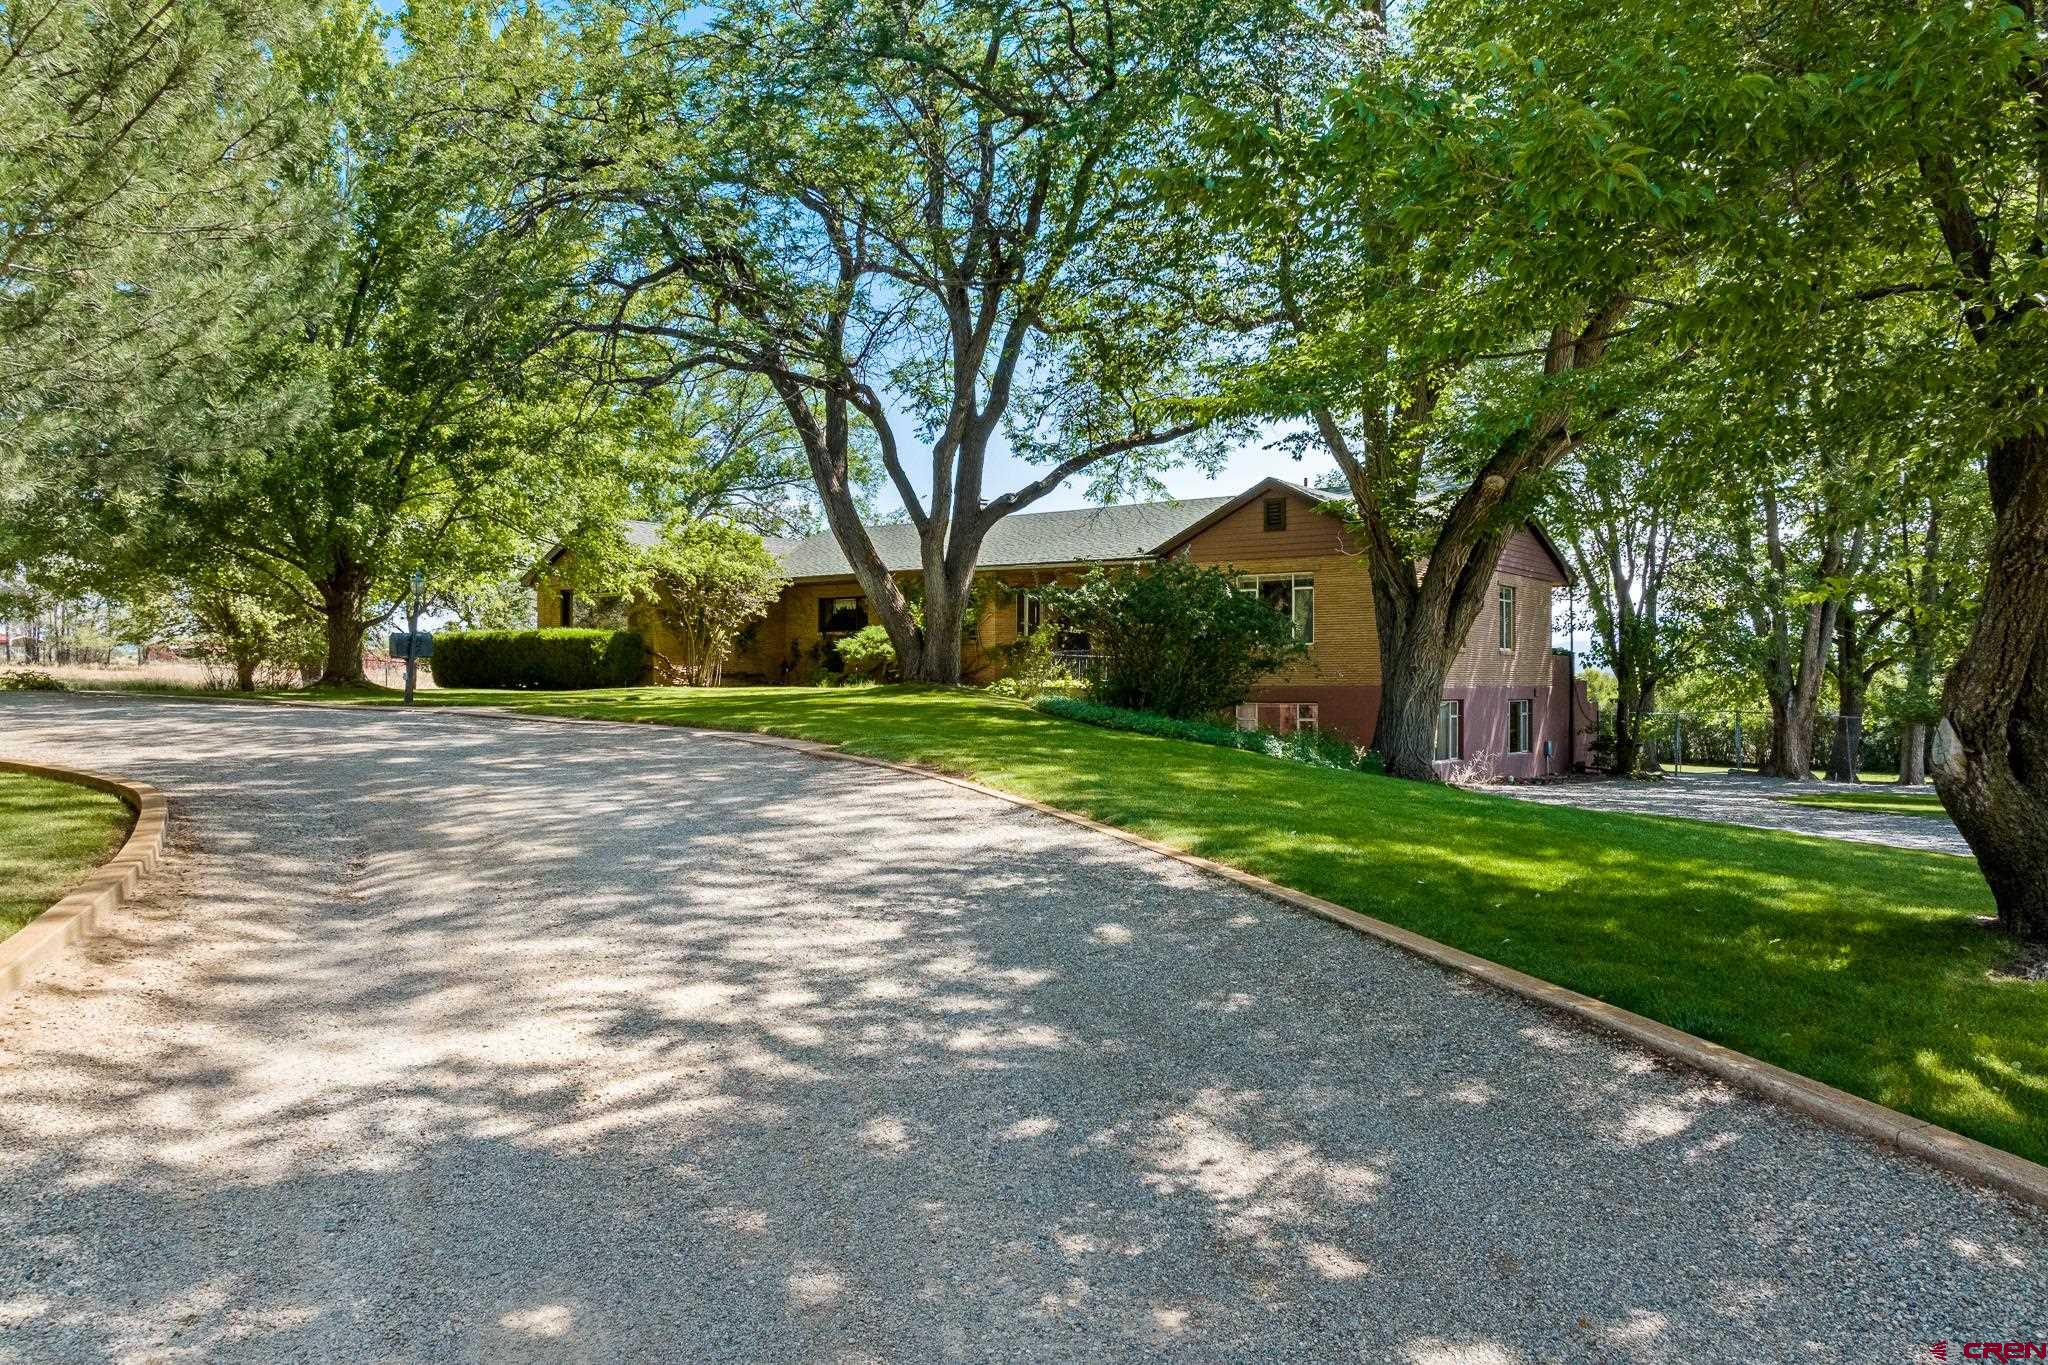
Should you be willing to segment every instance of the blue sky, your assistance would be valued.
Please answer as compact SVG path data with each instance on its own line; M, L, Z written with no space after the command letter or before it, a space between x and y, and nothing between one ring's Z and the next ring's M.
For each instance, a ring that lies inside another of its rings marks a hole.
M1172 497L1183 498L1238 494L1264 477L1278 477L1299 483L1311 483L1335 469L1328 457L1306 456L1301 461L1252 441L1234 450L1224 468L1214 476L1192 467L1168 471L1161 477ZM1034 469L1005 452L992 454L986 486L992 495L1011 490L1034 476ZM1089 506L1086 475L1072 478L1029 510L1058 510ZM894 506L893 496L883 505Z

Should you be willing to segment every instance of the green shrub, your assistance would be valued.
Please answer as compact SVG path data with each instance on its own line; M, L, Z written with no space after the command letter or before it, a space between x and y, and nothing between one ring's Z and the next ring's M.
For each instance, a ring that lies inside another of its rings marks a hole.
M1176 717L1201 717L1239 704L1260 678L1303 652L1292 621L1254 595L1237 591L1229 571L1171 559L1143 568L1093 569L1078 585L1044 589L1047 617L1064 628L1088 634L1091 651L1102 658L1089 687L1095 700L1116 707Z
M885 628L879 625L869 625L839 641L837 647L845 678L850 682L880 682L896 666L896 653Z
M1286 735L1263 731L1247 731L1210 722L1122 708L1070 697L1044 696L1034 703L1035 709L1052 716L1093 726L1246 751L1327 768L1381 772L1379 758L1337 735L1311 730L1298 730Z
M32 669L0 671L0 692L24 692L35 691L60 692L69 690L67 684L50 673Z
M1010 676L1000 677L988 684L985 690L990 695L1009 699L1029 701L1044 695L1075 696L1085 690L1085 683L1063 672L1046 681L1029 681Z
M553 629L452 632L437 634L431 667L436 686L490 688L572 690L633 685L643 679L650 661L645 641L637 632L557 628Z
M1054 646L1055 630L1049 625L1042 625L1038 630L992 650L1002 674L989 689L1002 696L1029 699L1046 692L1069 689L1073 680L1056 658Z

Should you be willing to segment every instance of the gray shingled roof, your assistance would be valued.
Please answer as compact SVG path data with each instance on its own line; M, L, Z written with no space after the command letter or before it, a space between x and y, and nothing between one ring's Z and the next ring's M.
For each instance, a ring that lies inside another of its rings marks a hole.
M1002 518L987 532L978 561L983 568L1070 564L1139 559L1148 555L1155 547L1232 500L1223 496L1164 502L1110 505L1073 510L1015 514ZM848 576L852 568L833 535L828 531L800 539L771 538L766 542L788 575L795 579ZM915 528L907 524L872 527L869 531L887 568L894 572L922 568ZM629 522L625 533L635 545L650 544L659 536L658 527L652 522Z

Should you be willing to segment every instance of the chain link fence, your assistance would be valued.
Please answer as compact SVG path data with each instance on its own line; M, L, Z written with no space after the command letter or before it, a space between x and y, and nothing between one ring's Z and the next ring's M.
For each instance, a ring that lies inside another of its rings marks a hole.
M1725 711L1659 711L1643 716L1641 735L1646 761L1673 771L1726 771L1739 768L1757 769L1768 753L1772 721L1768 711L1729 710ZM1900 770L1901 728L1885 719L1866 716L1857 754L1860 773L1896 777ZM1830 769L1839 737L1837 712L1822 712L1816 717L1811 760L1816 773ZM1603 742L1611 745L1612 708L1603 708L1601 720L1607 735Z

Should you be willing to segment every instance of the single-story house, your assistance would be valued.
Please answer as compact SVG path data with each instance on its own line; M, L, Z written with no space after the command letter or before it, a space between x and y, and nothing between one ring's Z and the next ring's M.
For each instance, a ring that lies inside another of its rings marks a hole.
M977 575L978 609L963 646L963 677L983 683L999 675L1003 648L1039 626L1038 587L1073 580L1092 566L1145 563L1173 555L1234 570L1243 585L1292 617L1308 652L1260 684L1238 714L1239 724L1283 732L1314 726L1370 743L1379 704L1380 668L1366 553L1321 495L1277 479L1267 479L1238 495L1011 515L996 522L985 539ZM1590 709L1567 654L1552 651L1552 592L1571 583L1571 571L1539 527L1517 529L1501 556L1490 601L1447 677L1440 713L1437 757L1445 762L1490 757L1500 776L1520 778L1563 772L1590 756ZM834 536L768 541L790 581L764 619L749 629L723 668L727 682L807 682L833 666L836 642L870 622L868 605ZM559 550L535 572L538 622L543 627L582 623L583 604L548 570L564 553ZM887 568L913 581L922 571L915 531L910 525L889 525L870 532ZM630 614L658 654L673 654L672 642L651 610ZM658 528L639 522L627 527L629 539L650 544ZM1085 658L1088 641L1063 637L1059 649Z

